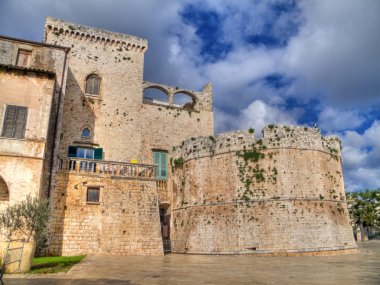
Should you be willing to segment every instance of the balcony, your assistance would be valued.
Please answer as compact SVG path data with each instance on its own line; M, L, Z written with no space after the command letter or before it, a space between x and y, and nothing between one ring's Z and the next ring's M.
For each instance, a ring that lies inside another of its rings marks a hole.
M158 191L166 191L167 189L167 180L157 180L156 182L156 186Z
M58 161L58 172L65 172L82 175L85 174L87 175L102 176L138 179L147 179L156 180L156 166L154 165L129 163L110 161L97 160L78 158L60 158Z

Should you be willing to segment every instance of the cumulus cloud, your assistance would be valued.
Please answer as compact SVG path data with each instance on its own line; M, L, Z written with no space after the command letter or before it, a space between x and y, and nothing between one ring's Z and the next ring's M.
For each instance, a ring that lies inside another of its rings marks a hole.
M360 134L354 131L346 131L342 137L343 147L343 161L346 189L350 191L358 191L366 189L374 189L380 187L380 121L374 121L372 125L362 134Z
M260 135L262 129L266 126L270 124L277 124L294 125L297 121L296 114L285 111L281 107L277 106L271 106L260 100L255 100L246 108L240 111L237 116L232 116L223 112L224 111L216 110L216 121L215 123L217 132L234 129L238 129L242 130L245 129L254 128L256 134Z
M49 0L0 0L0 34L41 41L45 19L48 15L82 24L147 38L149 42L149 48L145 55L144 79L199 91L207 81L213 82L216 132L254 127L257 134L265 124L295 124L317 119L321 128L328 132L343 132L344 153L344 165L348 189L353 190L378 186L380 156L378 120L364 133L357 130L372 120L365 112L380 105L380 38L377 33L380 22L380 0L359 1L355 0L299 0L240 1L230 0L168 0L164 1L82 0L53 1ZM279 84L266 80L273 74L288 84ZM204 21L211 14L215 22L204 31ZM228 49L206 46L215 44L206 37L210 36L219 46L227 45ZM302 103L297 106L289 106L292 99ZM318 106L306 106L310 102L316 102ZM204 55L219 50L221 54Z
M284 67L292 74L301 80L296 81L298 91L302 94L310 94L310 90L319 91L330 102L354 106L359 103L367 106L375 101L379 102L380 78L380 63L379 59L380 43L380 37L378 37L380 2L375 0L363 1L348 0L330 1L324 0L320 1L304 1L301 5L305 21L300 30L299 34L291 39L284 58Z
M325 107L319 114L319 126L323 129L327 131L338 131L350 129L354 129L360 126L365 121L365 117L356 110L350 110L348 111L335 109L331 107Z

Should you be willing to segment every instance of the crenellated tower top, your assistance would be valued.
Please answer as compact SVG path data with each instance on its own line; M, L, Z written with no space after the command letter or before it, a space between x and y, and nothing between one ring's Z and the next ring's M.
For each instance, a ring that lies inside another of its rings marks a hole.
M114 46L117 48L124 48L129 51L144 52L147 50L148 46L147 40L134 36L118 33L96 28L80 25L62 20L51 17L47 17L45 25L45 31L44 40L46 43L47 39L48 32L51 32L57 36L61 35L67 37L71 37L83 41L96 43L106 45Z

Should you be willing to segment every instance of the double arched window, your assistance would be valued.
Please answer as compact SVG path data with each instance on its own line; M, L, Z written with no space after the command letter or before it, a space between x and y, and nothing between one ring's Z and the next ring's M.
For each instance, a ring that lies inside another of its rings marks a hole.
M86 80L85 93L91 95L99 95L100 83L100 77L94 74L92 74L88 76Z

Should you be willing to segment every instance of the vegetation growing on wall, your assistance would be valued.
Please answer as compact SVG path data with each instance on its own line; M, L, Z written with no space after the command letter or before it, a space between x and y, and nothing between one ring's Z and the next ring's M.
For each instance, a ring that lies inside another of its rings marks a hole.
M251 148L236 152L236 154L240 159L236 161L238 167L239 173L239 180L243 183L244 187L244 192L239 194L241 199L245 201L249 201L253 194L251 187L253 185L257 185L266 181L266 172L264 168L260 166L260 160L264 159L266 155L263 151L267 149L262 139L258 139L255 144L252 144ZM277 171L274 167L270 180L274 183L276 183L276 179L271 178L277 175Z
M171 158L170 160L170 164L172 168L172 171L176 170L174 169L182 168L184 163L184 159L181 157L175 159Z

